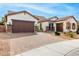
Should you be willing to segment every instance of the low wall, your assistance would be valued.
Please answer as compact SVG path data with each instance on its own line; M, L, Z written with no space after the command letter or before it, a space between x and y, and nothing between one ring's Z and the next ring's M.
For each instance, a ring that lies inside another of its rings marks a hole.
M5 27L5 25L0 25L0 32L6 32Z

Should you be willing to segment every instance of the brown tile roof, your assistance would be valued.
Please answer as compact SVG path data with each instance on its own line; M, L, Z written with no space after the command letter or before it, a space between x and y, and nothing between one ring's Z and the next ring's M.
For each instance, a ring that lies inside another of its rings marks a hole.
M48 20L46 17L42 16L36 16L39 20L38 19L39 24L41 22L47 22Z
M64 21L69 19L70 18L74 18L75 20L76 21L77 21L74 16L65 16L67 17L60 18L56 20L52 21L55 22Z
M54 18L58 19L58 17L56 16L49 18L47 18L43 16L37 16L35 17L39 18L39 23L42 22L51 22L54 21L50 19L56 19Z

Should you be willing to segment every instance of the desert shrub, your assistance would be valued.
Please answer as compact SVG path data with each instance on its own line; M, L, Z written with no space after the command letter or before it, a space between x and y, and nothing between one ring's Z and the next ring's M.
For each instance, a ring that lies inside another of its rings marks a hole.
M59 32L55 32L55 35L59 36L61 34Z
M75 32L78 34L79 34L79 29Z
M66 34L66 32L63 33Z
M71 31L69 32L67 32L66 35L72 38L75 38L76 37L76 33L75 33Z
M35 31L38 31L39 33L39 26L35 26Z
M43 28L38 27L40 26L35 26L35 31L40 32L44 31L41 29Z

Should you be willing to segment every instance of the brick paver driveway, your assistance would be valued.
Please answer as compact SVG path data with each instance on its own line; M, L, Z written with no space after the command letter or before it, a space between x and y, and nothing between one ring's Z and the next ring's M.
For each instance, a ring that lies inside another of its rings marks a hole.
M57 38L56 36L49 35L51 34L45 33L39 32L39 33L32 35L25 36L25 35L22 37L18 37L17 39L16 35L20 35L20 32L19 34L15 34L11 37L13 37L10 41L10 50L12 54L13 55L24 52L25 51L27 51L31 49L36 48L40 46L45 45L51 43L60 42L58 41L62 41L65 40L61 38Z

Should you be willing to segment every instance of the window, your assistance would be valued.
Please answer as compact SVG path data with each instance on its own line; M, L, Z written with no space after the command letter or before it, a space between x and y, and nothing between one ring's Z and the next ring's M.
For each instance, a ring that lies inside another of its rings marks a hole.
M72 29L74 30L76 26L75 23L72 23Z
M53 24L52 22L52 26L53 28Z
M49 23L49 30L53 30L53 23Z
M66 29L70 30L71 26L71 24L72 23L68 22L66 24Z
M49 31L51 28L51 23L49 23Z

